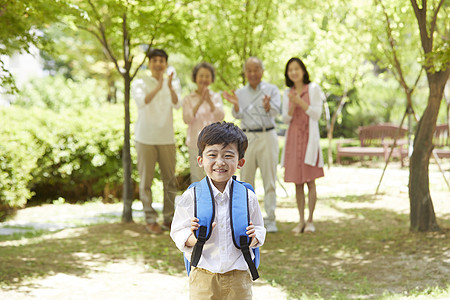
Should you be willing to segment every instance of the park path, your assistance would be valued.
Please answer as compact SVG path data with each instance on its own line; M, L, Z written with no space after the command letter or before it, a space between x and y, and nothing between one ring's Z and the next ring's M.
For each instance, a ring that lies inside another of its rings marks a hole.
M169 275L146 270L143 265L139 265L134 262L121 262L119 263L112 263L102 267L91 273L86 276L80 277L74 275L58 274L40 279L33 280L15 290L3 290L0 286L0 299L16 300L20 299L73 300L89 300L106 299L113 300L132 299L136 300L147 299L182 300L188 300L188 281L187 276L173 275ZM287 294L279 288L273 287L266 282L259 280L255 282L253 289L254 299L281 300L288 299Z
M54 300L86 300L109 299L113 300L132 299L138 300L143 299L188 300L188 276L164 274L152 269L148 269L145 264L134 261L121 261L104 265L100 264L90 266L90 272L82 276L60 273L37 279L27 280L18 286L4 287L0 285L0 299L17 300L39 299ZM60 231L69 233L74 227L108 221L119 221L122 211L122 204L87 203L79 211L77 206L64 204L48 205L27 208L18 212L17 216L12 220L0 224L0 235L7 235L34 230ZM254 299L281 300L289 299L286 293L279 287L274 287L266 281L259 279L254 284L253 289ZM142 204L134 201L133 208L133 215L135 219L143 219ZM161 211L161 204L155 203L155 208ZM42 216L54 216L52 218Z
M152 270L146 269L145 264L133 261L121 261L103 265L92 266L91 272L81 276L62 274L56 274L23 282L20 286L10 287L0 286L0 299L68 299L73 300L84 299L150 299L181 300L188 299L188 280L186 276L165 274ZM18 231L32 230L33 228L54 231L107 220L115 223L123 210L120 203L106 205L98 202L77 206L64 204L41 207L32 207L21 210L12 220L0 224L0 234L12 234ZM334 218L346 218L339 211L332 209L324 203L339 195L364 195L373 194L381 174L382 169L366 168L335 167L325 171L325 177L316 181L319 199L316 209L315 219L319 221ZM407 199L408 170L395 168L387 171L380 191L385 195L370 203L362 203L350 202L346 205L353 207L368 206L375 208L391 209L403 213L409 213L409 203ZM431 172L430 177L431 192L437 215L442 217L450 215L450 206L448 205L449 193L439 172ZM289 299L286 292L280 286L272 286L269 282L259 279L253 284L254 299L275 300ZM277 219L284 222L298 222L297 209L282 204L277 210ZM293 185L283 184L285 189L278 187L277 193L280 197L280 202L293 202ZM142 209L139 202L134 202L133 209L135 218L143 218ZM258 195L264 192L256 190Z

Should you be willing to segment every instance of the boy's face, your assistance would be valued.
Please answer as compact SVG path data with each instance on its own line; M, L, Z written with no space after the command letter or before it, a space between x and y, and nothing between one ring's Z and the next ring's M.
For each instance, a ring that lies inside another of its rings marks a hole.
M237 144L229 144L225 148L223 144L216 144L212 145L207 145L203 151L202 156L197 157L199 166L203 168L208 177L212 180L213 184L222 192L224 191L226 184L235 172L243 166L245 162L245 158L239 159Z
M165 57L158 56L154 56L149 60L149 64L148 66L152 73L152 76L156 78L158 78L164 73L168 66L167 62L165 58Z

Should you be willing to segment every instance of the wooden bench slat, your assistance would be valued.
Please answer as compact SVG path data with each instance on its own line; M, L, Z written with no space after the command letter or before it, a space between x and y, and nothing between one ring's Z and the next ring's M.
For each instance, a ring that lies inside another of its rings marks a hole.
M404 139L408 129L405 127L399 128L398 126L391 124L378 124L358 128L358 137L360 142L360 146L343 147L341 142L337 141L337 163L340 164L340 157L360 157L369 156L384 157L386 161L391 150L391 145L398 134L396 146L392 154L395 157L399 157L403 165L403 158L407 156L407 149L403 148L406 143Z
M433 145L435 146L434 150L436 154L439 158L450 158L450 140L449 135L448 124L440 124L442 125L437 125L433 136Z

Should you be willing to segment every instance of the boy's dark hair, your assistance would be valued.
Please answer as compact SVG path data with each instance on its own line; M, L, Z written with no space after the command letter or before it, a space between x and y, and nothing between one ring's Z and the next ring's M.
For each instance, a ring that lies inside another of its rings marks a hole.
M294 85L294 83L289 79L288 74L288 68L290 63L295 61L296 62L299 64L304 73L303 82L304 84L308 84L311 82L309 76L309 74L307 70L305 65L302 60L296 57L292 57L287 63L286 65L285 72L285 81L287 86L289 87L293 87Z
M192 74L192 79L194 83L196 82L196 78L198 71L202 68L204 68L210 71L211 73L212 78L212 82L214 82L215 78L215 72L214 67L210 64L206 62L201 62L194 67Z
M244 132L237 126L232 123L228 123L224 121L223 123L219 122L213 123L203 128L198 137L197 146L199 150L199 156L201 156L204 150L207 145L223 144L225 146L232 144L236 144L238 151L239 155L239 159L242 159L248 146L248 140Z
M148 54L147 56L149 60L153 57L155 57L160 56L158 57L163 57L167 60L165 61L168 62L168 56L166 52L164 50L160 49L152 49Z

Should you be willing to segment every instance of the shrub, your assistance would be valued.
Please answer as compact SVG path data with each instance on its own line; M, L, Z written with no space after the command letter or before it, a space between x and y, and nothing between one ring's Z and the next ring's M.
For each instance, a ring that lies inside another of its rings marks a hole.
M4 108L0 110L1 119L9 126L2 126L0 130L0 138L5 142L0 144L0 203L9 207L23 207L31 197L34 191L49 195L54 194L60 196L91 196L102 195L105 184L120 185L122 174L121 149L123 142L123 115L122 106L106 105L99 109L92 109L80 111L64 111L60 114L47 110L34 108L28 109L16 107Z
M123 140L123 114L121 106L105 106L100 110L93 109L76 112L72 111L62 114L49 113L52 117L45 119L40 127L46 129L35 133L44 153L38 160L37 167L33 172L33 188L42 195L42 191L59 191L59 196L74 197L86 196L90 197L102 195L105 184L116 185L121 183L122 171L121 155Z
M70 201L84 201L88 198L100 196L109 197L120 197L123 172L121 159L123 140L123 105L105 105L100 108L55 111L39 108L26 108L13 106L0 109L0 118L5 126L0 127L0 166L0 210L23 207L31 197L56 199L61 196ZM189 167L187 149L185 145L186 128L181 117L180 109L174 116L175 137L177 144L177 173L180 179L189 176ZM136 183L139 179L136 166L137 158L134 146L134 126L131 124L131 152L133 168L132 178ZM135 111L133 106L130 110L133 122ZM158 168L155 172L155 179L159 180Z
M99 81L94 79L86 79L79 81L65 78L63 75L59 74L54 76L49 76L41 78L36 78L29 82L27 82L18 94L14 104L18 106L49 109L57 112L65 110L69 107L75 109L83 109L95 107L98 108L105 102L106 96L105 89L99 87Z
M4 126L8 123L6 121L0 132L0 165L0 205L3 207L0 210L7 210L14 207L23 207L32 195L28 185L32 178L31 172L36 166L38 149L32 141L32 137L29 132L23 131L16 127L12 127L10 122L8 122L9 126ZM6 119L2 111L0 111L0 119L4 120Z

